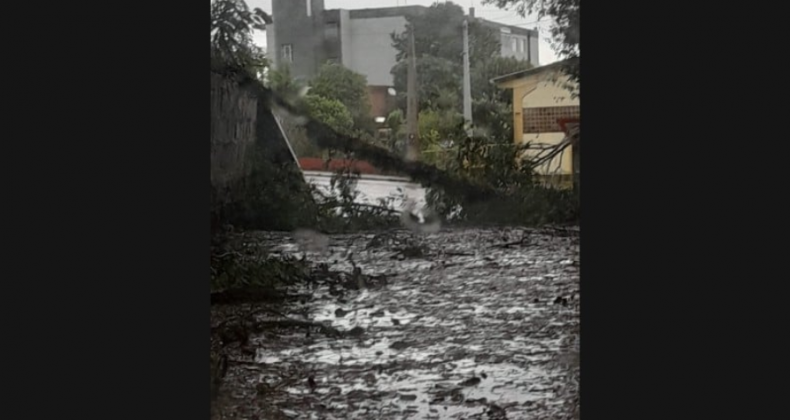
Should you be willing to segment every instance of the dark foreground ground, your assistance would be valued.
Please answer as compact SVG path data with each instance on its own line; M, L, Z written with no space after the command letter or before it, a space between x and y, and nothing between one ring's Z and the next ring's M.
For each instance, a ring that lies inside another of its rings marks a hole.
M483 230L453 230L419 237L403 232L380 235L337 235L313 247L306 258L327 265L319 267L327 275L289 292L295 296L288 305L244 307L244 311L256 310L258 320L276 326L256 335L245 345L230 347L230 366L213 411L213 419L570 419L578 417L579 276L577 231ZM292 235L259 233L247 239L264 244L272 254L303 256ZM217 322L236 308L221 307L212 309L212 322Z

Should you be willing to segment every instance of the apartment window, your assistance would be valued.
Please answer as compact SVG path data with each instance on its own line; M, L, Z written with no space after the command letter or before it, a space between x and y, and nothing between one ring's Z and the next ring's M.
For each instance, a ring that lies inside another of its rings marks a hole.
M324 27L325 38L328 39L337 39L339 36L339 27L338 23L334 22L329 22L331 23L326 23Z
M293 61L293 49L291 44L283 44L281 47L281 57L283 61L284 62L288 63L292 63Z

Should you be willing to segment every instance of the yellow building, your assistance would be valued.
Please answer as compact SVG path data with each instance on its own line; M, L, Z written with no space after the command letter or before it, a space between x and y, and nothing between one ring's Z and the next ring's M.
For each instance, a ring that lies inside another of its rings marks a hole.
M500 88L511 89L513 97L514 141L518 144L531 144L526 153L543 163L536 168L537 173L546 183L557 186L570 187L573 181L573 174L578 172L578 156L574 159L574 148L568 132L578 127L580 115L579 99L571 93L576 87L562 71L564 60L552 64L501 76L491 80Z

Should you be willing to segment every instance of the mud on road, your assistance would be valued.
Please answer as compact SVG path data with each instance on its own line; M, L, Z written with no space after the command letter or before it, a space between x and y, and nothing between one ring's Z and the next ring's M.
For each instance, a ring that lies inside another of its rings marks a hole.
M306 254L331 280L317 280L289 291L294 296L286 306L266 308L256 304L258 320L299 319L305 324L288 323L253 336L247 344L229 348L230 365L213 414L214 419L561 419L578 416L579 251L577 233L517 229L451 230L420 237L408 233L340 235L323 238L324 246ZM249 238L267 246L272 254L303 256L295 238L288 234L260 233ZM326 329L309 327L307 322L329 326L342 334L332 334ZM214 308L212 318L228 308Z

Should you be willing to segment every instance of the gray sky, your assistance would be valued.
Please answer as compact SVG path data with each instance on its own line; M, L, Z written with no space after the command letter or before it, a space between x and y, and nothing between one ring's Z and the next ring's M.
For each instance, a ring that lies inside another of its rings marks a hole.
M539 56L539 61L542 66L559 60L547 40L549 34L548 30L550 23L547 19L542 20L529 16L522 18L512 11L498 9L492 5L481 6L481 0L456 0L452 2L465 8L474 7L476 16L500 23L538 30L540 35ZM392 7L400 5L419 5L430 6L436 0L325 0L325 8L330 9L350 9ZM246 0L248 5L252 8L258 7L267 12L271 13L271 0ZM266 43L265 32L259 32L254 35L254 40L257 45L265 47Z

